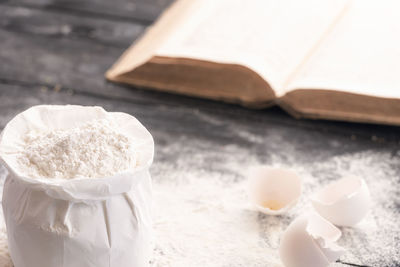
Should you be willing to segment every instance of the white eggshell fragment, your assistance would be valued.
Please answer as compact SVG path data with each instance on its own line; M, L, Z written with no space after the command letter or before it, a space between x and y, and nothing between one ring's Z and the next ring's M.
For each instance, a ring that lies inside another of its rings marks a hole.
M316 213L312 213L298 217L294 220L285 231L281 239L279 250L281 260L286 267L324 267L337 260L337 259L346 251L335 243L340 238L341 234L339 229Z
M364 180L356 177L347 177L330 184L320 191L315 194L311 199L314 208L320 215L334 224L340 226L353 226L360 222L364 218L368 211L371 203L369 190Z
M281 214L285 212L297 202L301 194L301 178L293 171L281 168L273 168L266 166L260 166L251 170L250 179L250 186L249 195L252 202L259 211L266 214L275 215Z

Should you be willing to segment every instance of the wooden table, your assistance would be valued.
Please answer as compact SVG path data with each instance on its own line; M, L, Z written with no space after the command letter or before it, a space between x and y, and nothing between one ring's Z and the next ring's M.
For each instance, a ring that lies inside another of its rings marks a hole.
M105 1L89 0L81 1L67 0L63 1L49 0L1 0L0 5L0 129L16 114L33 105L42 104L65 104L100 105L111 111L117 110L133 114L147 126L154 136L156 144L156 154L153 172L156 180L166 166L182 166L187 162L193 168L245 180L243 173L228 168L227 159L232 164L243 164L243 170L253 163L278 164L299 169L306 180L318 182L305 182L305 193L313 191L319 186L344 175L352 174L363 176L370 185L375 204L368 219L374 226L363 230L343 229L344 243L350 251L337 262L337 266L400 266L400 142L400 128L385 126L294 119L278 108L263 110L248 110L237 106L132 88L107 82L103 77L104 73L130 44L150 25L171 0L123 0ZM170 144L182 145L181 153L169 153L168 148ZM201 161L191 161L191 155L201 154ZM238 153L237 160L230 153Z

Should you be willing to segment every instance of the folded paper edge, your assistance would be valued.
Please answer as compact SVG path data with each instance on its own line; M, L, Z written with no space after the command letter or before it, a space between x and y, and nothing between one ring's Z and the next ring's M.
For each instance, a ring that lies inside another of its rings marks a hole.
M92 106L88 107L76 105L38 105L29 108L26 110L18 114L8 123L0 135L0 144L2 144L4 134L13 122L17 119L35 109L49 108L50 109L58 108L67 109L77 107L92 108L104 113L104 115L119 116L128 116L143 132L147 139L149 147L147 158L142 166L137 167L132 170L128 170L121 172L109 177L95 178L58 179L35 179L27 177L21 173L20 173L0 155L0 161L7 169L7 171L11 173L7 176L36 189L45 191L50 195L57 198L72 200L97 199L101 199L110 195L119 194L128 190L137 184L138 181L134 181L134 177L139 178L147 172L153 160L154 154L154 142L153 138L146 128L133 116L119 112L107 112L102 107L96 106ZM102 192L96 196L93 192L85 190L81 192L74 192L76 187L89 182L95 184L99 187L103 188ZM116 186L111 188L110 185L119 181L124 185L123 188Z

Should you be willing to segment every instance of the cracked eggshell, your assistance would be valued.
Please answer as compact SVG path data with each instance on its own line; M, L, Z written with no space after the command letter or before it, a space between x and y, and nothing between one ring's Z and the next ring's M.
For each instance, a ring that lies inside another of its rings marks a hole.
M273 168L266 166L258 166L260 167L253 168L250 173L250 181L249 196L251 201L255 206L257 210L263 213L271 215L278 215L285 212L297 202L301 194L301 178L293 171L282 168Z
M366 215L371 205L370 194L367 185L363 179L356 177L346 177L330 184L315 194L311 199L314 208L320 215L334 224L340 226L353 226L360 222Z
M286 267L322 267L327 266L331 263L336 261L346 251L335 243L341 237L341 231L328 221L314 212L309 214L298 217L291 223L283 234L280 243L279 252L281 260Z

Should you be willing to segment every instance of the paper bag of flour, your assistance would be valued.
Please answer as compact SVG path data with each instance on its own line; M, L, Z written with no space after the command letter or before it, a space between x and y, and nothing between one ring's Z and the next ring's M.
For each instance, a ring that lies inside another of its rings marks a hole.
M148 266L152 240L152 226L150 210L151 202L151 181L149 170L153 157L154 146L152 136L138 120L125 113L109 113L99 107L65 106L35 106L18 115L8 123L1 135L0 144L0 158L9 171L4 187L3 204L11 257L16 267L137 267ZM136 167L113 176L102 178L46 179L31 178L19 169L17 158L23 136L33 130L37 131L49 129L66 129L75 127L85 122L96 119L104 119L111 120L121 127L122 132L135 140L135 147L138 156Z

